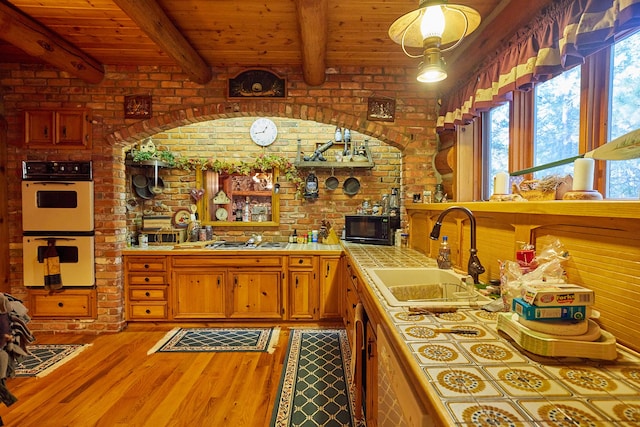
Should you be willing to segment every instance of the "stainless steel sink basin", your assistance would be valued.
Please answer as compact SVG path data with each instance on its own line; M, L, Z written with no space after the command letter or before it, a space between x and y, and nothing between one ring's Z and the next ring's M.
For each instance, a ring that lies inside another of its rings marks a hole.
M369 268L367 270L375 285L389 305L393 307L411 306L420 307L476 307L481 306L493 300L479 293L476 289L470 277L458 274L451 270L444 270L436 268Z

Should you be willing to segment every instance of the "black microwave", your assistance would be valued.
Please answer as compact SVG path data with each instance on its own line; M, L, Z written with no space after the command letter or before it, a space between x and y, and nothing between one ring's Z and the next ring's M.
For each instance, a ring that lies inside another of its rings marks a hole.
M345 215L345 240L358 243L382 245L394 245L394 233L396 229L400 228L400 219L398 216L378 215Z

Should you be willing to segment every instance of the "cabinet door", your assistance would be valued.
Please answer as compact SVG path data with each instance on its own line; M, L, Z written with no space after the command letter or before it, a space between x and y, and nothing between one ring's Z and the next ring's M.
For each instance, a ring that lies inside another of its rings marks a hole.
M231 273L231 318L255 318L260 319L273 318L282 319L283 315L282 298L282 287L281 270L267 271L263 270L259 271L245 270Z
M190 270L174 269L172 277L172 287L174 288L173 315L174 319L187 318L225 318L225 272L216 270Z
M320 280L320 319L331 318L340 318L340 301L342 293L342 283L341 279L342 275L340 271L340 257L321 257L320 262L319 280Z
M290 280L289 284L290 314L290 319L305 319L310 320L317 319L317 298L318 290L316 276L315 272L311 271L290 271L289 276Z
M25 111L25 144L32 146L52 146L54 143L54 113L51 111Z
M84 110L76 111L62 111L56 112L56 146L68 146L78 148L88 147L89 143L88 122L88 113Z
M366 366L365 371L365 392L365 413L367 426L377 426L378 396L378 357L377 342L375 326L369 321L366 328L366 358L365 362Z

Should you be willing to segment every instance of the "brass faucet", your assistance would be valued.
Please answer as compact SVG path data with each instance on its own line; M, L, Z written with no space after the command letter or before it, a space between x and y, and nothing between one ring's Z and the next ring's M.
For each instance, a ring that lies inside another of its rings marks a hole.
M464 213L470 218L470 230L471 238L470 247L471 245L467 272L473 279L475 284L479 283L478 276L486 271L485 270L477 256L476 239L476 219L472 212L468 208L457 206L452 206L441 212L431 232L430 237L433 241L439 239L441 225L444 218L449 212L456 210Z

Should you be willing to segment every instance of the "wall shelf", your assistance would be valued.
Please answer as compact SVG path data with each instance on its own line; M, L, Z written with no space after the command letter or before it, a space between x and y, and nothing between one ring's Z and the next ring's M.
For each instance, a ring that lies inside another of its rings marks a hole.
M297 154L294 164L298 169L309 168L327 169L331 168L335 169L340 168L365 168L370 169L374 167L374 164L368 144L368 140L365 140L361 147L364 151L366 160L358 161L305 161L302 155L301 142L302 141L298 140ZM330 153L338 151L342 152L344 147L344 143L336 143L324 153ZM327 155L331 158L335 158L335 153ZM336 148L341 148L340 150L336 150ZM313 150L317 149L317 145Z

